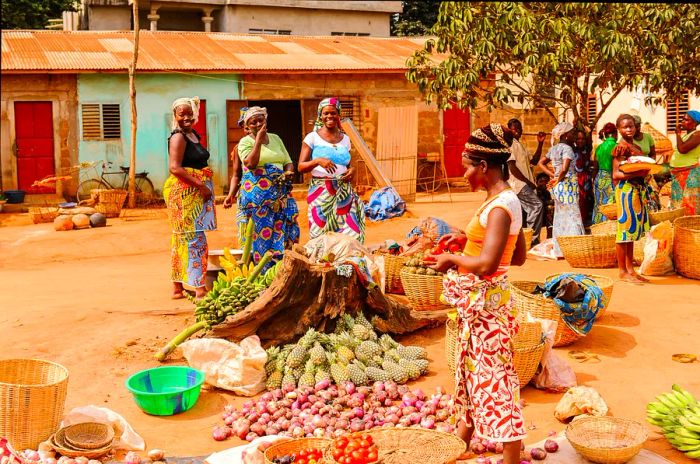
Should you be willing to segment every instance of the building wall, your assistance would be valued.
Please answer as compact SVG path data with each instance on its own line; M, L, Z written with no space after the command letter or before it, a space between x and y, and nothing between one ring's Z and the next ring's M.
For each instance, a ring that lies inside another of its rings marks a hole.
M44 74L25 74L23 75L3 75L0 91L0 189L8 190L17 188L17 170L13 148L15 140L14 101L53 101L54 152L56 174L65 175L78 159L76 113L76 76L67 74L54 75ZM67 182L62 188L69 190L76 187Z
M226 99L238 99L237 76L231 74L203 75L199 76L179 74L142 74L135 77L138 123L136 150L137 154L137 171L147 171L156 189L160 191L168 174L167 138L170 132L171 104L176 98L197 96L206 101L208 147L211 154L209 164L215 172L214 182L217 194L227 183L226 116ZM119 103L120 109L122 139L114 141L85 141L79 131L79 149L81 161L105 160L113 162L115 166L129 165L130 149L130 107L127 75L99 74L81 74L78 79L78 98L80 103ZM81 125L80 114L77 125Z
M88 8L87 22L90 30L131 30L131 18L132 13L130 5L118 6L109 6L91 5Z

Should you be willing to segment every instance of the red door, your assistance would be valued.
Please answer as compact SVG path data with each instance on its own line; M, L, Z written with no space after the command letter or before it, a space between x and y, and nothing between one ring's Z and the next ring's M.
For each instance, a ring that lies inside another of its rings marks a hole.
M448 177L461 177L464 173L461 160L461 154L470 133L470 114L467 109L461 110L454 105L451 109L445 110L443 116L443 127L444 143L443 141L445 169Z
M198 119L196 123L193 127L196 132L200 135L200 143L207 149L207 143L206 120L206 100L200 100L200 103Z
M18 188L29 193L55 193L55 186L39 187L30 187L34 182L55 175L54 145L53 134L52 102L48 101L14 102L15 122L15 134L18 180Z

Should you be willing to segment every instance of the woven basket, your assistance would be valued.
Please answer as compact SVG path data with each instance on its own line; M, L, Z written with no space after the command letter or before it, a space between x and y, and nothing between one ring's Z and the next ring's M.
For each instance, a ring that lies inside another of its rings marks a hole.
M606 298L605 304L603 308L598 312L596 319L600 318L608 308L612 296L614 285L614 281L610 278L605 276L594 274L584 274L594 280L601 289ZM545 282L557 276L559 274L553 274L546 277Z
M274 444L267 449L264 454L265 464L273 464L273 460L277 457L282 456L300 451L304 449L320 449L323 453L332 445L332 440L323 438L300 438Z
M72 425L64 428L65 443L76 449L89 449L89 450L102 448L112 443L114 436L114 430L112 426L106 424L93 422L86 422Z
M578 236L559 236L556 239L566 260L572 267L579 268L608 268L617 266L617 259L615 243L616 235L580 235Z
M377 428L350 434L348 438L355 438L366 434L371 436L378 449L378 462L385 464L401 464L414 463L437 464L455 464L459 456L466 451L466 443L455 435L417 427L397 428L391 428ZM324 456L324 462L331 464L337 463L332 456L333 447L331 445L327 450Z
M541 285L541 283L532 281L512 281L510 284L513 303L521 314L527 313L535 318L552 320L557 321L557 329L554 338L554 347L565 346L577 341L582 336L573 331L566 325L561 317L561 312L559 308L553 300L532 293L537 285Z
M55 434L51 436L49 443L56 451L62 455L69 457L83 456L89 459L96 459L106 455L112 450L113 446L111 441L106 445L100 448L92 449L84 449L71 446L65 439L65 432L66 428L60 428Z
M530 228L524 228L522 229L525 240L526 248L528 251L531 247L533 238L534 230Z
M384 267L386 276L385 289L385 293L400 294L405 294L401 280L400 273L404 263L408 260L408 256L397 256L386 253L377 253L384 257Z
M700 214L693 216L687 216L679 218L674 221L673 259L675 268L677 273L685 277L695 279L700 279Z
M650 134L654 140L655 151L657 158L662 157L667 161L672 156L674 149L673 145L670 139L647 122L645 122L641 128L641 132Z
M584 417L571 422L567 427L565 433L566 437L574 449L586 459L594 463L607 464L621 464L630 460L638 454L647 438L648 434L645 426L637 422L627 419L604 416L605 417Z
M685 207L680 207L672 209L649 212L650 220L651 225L655 225L660 223L664 221L669 221L672 223L677 219L681 217L685 216L686 212Z
M610 220L599 223L590 225L590 230L592 235L609 235L613 234L613 235L617 233L617 220Z
M513 363L518 376L521 388L528 384L534 375L540 363L545 346L542 336L542 330L540 322L528 322L524 321L520 323L519 333L513 338ZM449 318L446 322L445 349L446 361L451 375L453 378L455 374L457 351L457 322Z
M608 218L608 219L613 220L617 219L617 207L615 203L608 203L610 204L600 205L599 208L600 212Z
M442 284L443 276L439 275L433 276L429 275L408 273L406 267L400 271L401 281L406 295L414 310L420 311L424 311L445 309L450 306L440 301L440 298L443 288Z
M7 438L16 449L37 449L39 443L47 439L57 429L64 410L68 377L68 369L56 363L34 359L8 359L0 361L0 436Z
M99 212L104 214L108 218L119 217L124 203L128 194L127 190L113 189L108 190L100 189L97 193L97 203L94 208Z
M49 223L53 221L59 214L58 208L52 207L30 207L28 210L31 218L34 224L43 223Z

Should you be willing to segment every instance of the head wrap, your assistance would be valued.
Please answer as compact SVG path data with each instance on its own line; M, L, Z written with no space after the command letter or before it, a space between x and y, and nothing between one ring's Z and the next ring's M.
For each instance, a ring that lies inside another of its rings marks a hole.
M267 111L265 107L253 106L247 109L243 117L244 125L247 125L249 120L254 116L263 115L267 120Z
M574 129L574 126L570 123L565 121L558 124L552 130L551 144L554 145L557 143L562 135Z
M511 154L510 149L513 139L513 133L509 131L504 131L502 125L497 123L492 123L472 132L465 144L465 149L470 157L496 161L497 162L505 163Z
M239 127L243 127L244 123L244 118L246 111L247 113L248 107L243 107L241 108L239 114L239 118L237 122L237 126Z
M611 122L607 122L603 127L599 133L600 140L604 140L607 135L616 133L617 129L615 124Z
M636 126L641 126L641 121L642 123L641 117L638 115L633 115L632 117L634 121Z
M339 116L341 112L341 104L339 99L334 97L330 97L322 100L319 104L317 110L317 118L314 124L314 129L317 130L323 127L322 117L322 110L327 106L333 106L337 109Z
M687 115L697 123L700 124L700 111L696 110L689 110L687 113Z
M178 107L182 106L186 106L190 107L193 113L194 122L196 123L198 119L199 113L200 99L196 96L194 97L185 97L179 98L173 101L172 106L173 115L171 124L171 128L174 130L178 128L178 124L175 118L175 111Z

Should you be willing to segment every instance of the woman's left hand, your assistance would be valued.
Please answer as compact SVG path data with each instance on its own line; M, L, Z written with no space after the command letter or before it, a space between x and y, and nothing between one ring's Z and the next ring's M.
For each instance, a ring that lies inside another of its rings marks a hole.
M202 185L199 189L199 190L202 195L205 202L211 199L212 197L212 192L206 185Z
M549 181L547 185L547 188L550 189L554 188L558 182L558 180L557 179L553 179Z
M351 182L353 178L354 173L354 169L351 167L349 167L346 172L342 175L340 176L340 180L344 181L345 182Z
M432 269L438 272L445 272L454 266L452 259L453 255L448 253L444 253L439 255L431 255L423 257L423 262L427 265Z

